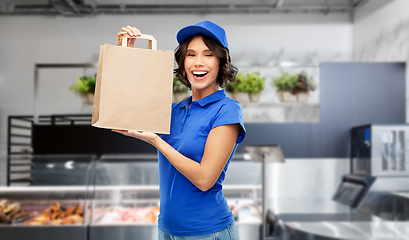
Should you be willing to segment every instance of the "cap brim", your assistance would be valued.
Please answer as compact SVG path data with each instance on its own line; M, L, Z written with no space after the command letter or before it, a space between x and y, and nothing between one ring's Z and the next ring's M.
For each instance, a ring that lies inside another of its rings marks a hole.
M223 45L218 37L212 33L212 32L205 28L200 26L188 26L183 28L177 33L177 37L176 37L179 44L180 44L188 38L195 35L202 34L202 35L210 37L216 40L222 45Z

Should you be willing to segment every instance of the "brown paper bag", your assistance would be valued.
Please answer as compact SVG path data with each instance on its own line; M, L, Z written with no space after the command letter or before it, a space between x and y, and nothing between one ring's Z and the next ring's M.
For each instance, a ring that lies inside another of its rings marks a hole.
M156 50L156 41L152 36L143 34L140 38L150 39L148 49L130 48L126 47L128 36L122 38L122 47L105 44L100 47L96 86L94 98L92 121L92 126L111 129L134 130L169 134L170 130L170 121L172 98L173 70L174 62L173 51L164 51Z

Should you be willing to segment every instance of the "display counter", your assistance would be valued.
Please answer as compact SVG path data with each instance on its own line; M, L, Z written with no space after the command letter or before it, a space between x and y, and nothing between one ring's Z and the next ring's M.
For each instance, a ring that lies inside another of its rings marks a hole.
M90 206L87 197L87 186L67 186L51 187L44 186L40 187L4 187L0 188L0 234L2 240L21 239L45 240L52 239L87 239L87 224L90 214Z
M156 156L146 154L132 155L103 155L98 162L95 180L94 196L92 203L92 215L89 228L90 234L90 239L101 240L114 238L118 239L128 239L132 237L138 239L157 239L157 220L160 206L158 166ZM261 182L260 175L253 175L260 171L261 164L245 161L239 153L230 164L223 190L225 196L234 215L239 234L242 239L258 239L261 222L261 200L260 196L261 188ZM243 175L243 169L250 169L256 171L246 171ZM234 178L240 176L241 180L236 182ZM229 179L230 174L232 179Z
M94 173L95 155L35 155L30 158L31 165L28 171L31 175L30 182L31 186L0 187L0 235L2 240L27 239L39 240L58 239L67 239L86 240L88 224L91 214L91 206L92 186L90 180L95 178Z
M149 154L134 154L132 155L105 155L96 160L91 156L87 162L81 157L77 159L73 156L35 156L33 167L33 185L25 187L6 187L0 188L0 198L4 206L0 208L0 235L2 240L15 239L37 239L41 240L54 239L99 240L110 239L157 239L157 222L160 206L157 155ZM260 239L261 215L261 164L244 160L240 154L231 161L223 188L223 192L235 217L237 228L241 239ZM64 178L66 178L69 185L65 185ZM20 216L13 217L18 212ZM78 177L73 178L72 174Z

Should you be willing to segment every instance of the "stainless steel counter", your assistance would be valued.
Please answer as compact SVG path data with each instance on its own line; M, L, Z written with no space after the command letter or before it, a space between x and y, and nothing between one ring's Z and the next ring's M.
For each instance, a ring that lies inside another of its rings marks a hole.
M393 192L392 194L395 196L409 199L409 192Z
M281 229L280 240L333 240L337 239L350 240L409 240L409 221L396 221L386 220L371 214L363 213L357 210L348 207L340 203L329 200L325 203L325 201L321 201L319 205L306 200L298 199L298 203L295 201L291 204L299 206L302 213L283 213L276 214L278 225ZM326 212L321 210L328 204L335 205L340 205L334 209L340 209L332 212ZM400 192L394 195L400 198L409 196L409 194ZM314 205L314 207L308 211L304 208Z
M271 194L268 203L268 207L275 215L276 225L274 229L276 233L273 239L288 240L334 240L338 239L351 240L409 240L409 221L405 218L409 213L409 207L406 203L409 196L409 192L389 183L390 178L386 178L375 186L386 184L388 192L381 192L387 195L384 200L391 202L390 207L380 209L379 211L391 213L389 218L382 218L370 213L356 210L346 205L333 201L332 197L336 192L343 175L348 173L350 167L347 160L339 159L326 160L320 159L287 159L286 164L273 164L269 166L270 175ZM407 186L408 181L402 180L402 186Z
M299 221L286 221L285 225L289 233L287 239L299 239L297 240L306 239L313 240L317 239L321 240L328 239L336 239L371 240L384 240L388 239L401 240L409 240L409 224L406 222L401 222L383 221L375 217L375 218L370 221L307 221L303 222Z

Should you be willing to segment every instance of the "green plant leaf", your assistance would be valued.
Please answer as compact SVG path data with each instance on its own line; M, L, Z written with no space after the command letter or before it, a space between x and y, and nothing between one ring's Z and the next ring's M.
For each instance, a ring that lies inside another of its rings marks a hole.
M68 89L82 95L86 95L88 93L93 93L95 92L96 78L97 77L91 77L84 76L80 77L77 77L76 79L76 83Z
M247 74L243 72L240 72L236 77L235 81L227 83L226 86L226 91L235 92L240 92L257 94L261 92L264 88L265 84L265 78L260 76L260 72L251 72Z
M279 75L275 77L273 77L272 82L273 86L275 87L277 91L289 91L294 94L298 93L299 92L304 92L313 91L315 90L317 86L314 82L314 81L313 77L308 75L307 72L303 70L298 74L291 74L287 72L283 72Z
M176 93L183 93L188 91L190 89L182 83L178 78L179 77L174 76L173 79L173 92Z

